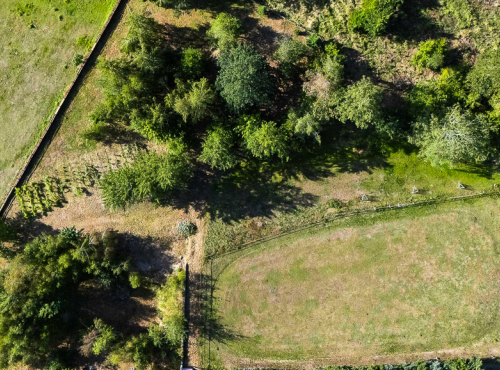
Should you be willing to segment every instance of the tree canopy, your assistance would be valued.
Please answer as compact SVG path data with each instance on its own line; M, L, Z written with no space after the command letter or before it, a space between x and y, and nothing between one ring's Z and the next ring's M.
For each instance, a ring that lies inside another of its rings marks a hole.
M273 81L269 73L269 69L266 60L256 52L255 48L248 44L240 44L235 48L222 54L218 61L220 69L216 82L216 86L220 91L221 95L232 110L239 113L247 111L250 108L264 105L271 100L275 89Z

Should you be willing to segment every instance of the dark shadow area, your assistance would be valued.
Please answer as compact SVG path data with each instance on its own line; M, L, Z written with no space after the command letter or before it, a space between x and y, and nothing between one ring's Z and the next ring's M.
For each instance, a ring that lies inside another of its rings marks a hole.
M128 233L120 234L121 250L131 262L132 269L138 271L143 275L157 284L163 284L165 277L172 272L172 266L175 262L174 257L169 253L165 253L171 250L170 245L172 241L170 238L166 237L160 240L152 237L141 237Z
M164 32L167 39L168 45L174 48L180 50L186 48L186 45L196 48L203 49L207 48L208 42L206 35L207 31L209 28L209 24L207 23L194 28L188 27L177 27L173 25L169 24L164 24Z
M276 160L265 162L258 162L254 160L246 162L233 171L215 176L210 182L210 192L207 197L207 211L214 217L220 218L227 222L240 220L249 217L270 217L276 212L293 212L299 208L315 206L319 201L319 196L305 192L300 188L291 184L291 181L317 181L334 176L333 168L342 173L358 173L364 171L370 173L373 167L383 167L387 165L383 155L379 153L380 145L372 139L371 143L362 137L355 140L347 139L350 134L348 128L343 135L338 128L333 126L323 133L324 143L320 146L316 143L311 145L312 149L294 154L288 162ZM337 134L336 140L328 143L328 139Z
M193 330L197 332L203 340L218 343L225 344L246 338L242 335L237 333L222 323L222 316L217 308L218 305L214 296L215 284L210 275L201 273L193 273L191 280L191 302L192 306L190 323Z
M390 19L386 28L387 34L405 40L417 41L418 42L441 37L450 37L451 35L445 32L443 28L433 19L425 15L423 10L428 9L435 9L440 6L438 0L416 0L408 2L404 2L400 7L399 11Z
M342 49L342 53L346 56L346 60L344 64L344 68L345 78L349 81L353 83L361 80L363 76L371 77L369 78L374 79L378 79L378 78L374 70L370 67L369 63L363 56L360 52L352 48L344 47Z
M266 55L272 57L278 46L277 41L281 34L277 32L269 26L260 26L257 18L246 17L242 19L242 24L245 30L247 30L244 36L244 39L250 42L256 49L260 55Z
M90 129L81 134L84 139L92 140L97 142L101 142L104 146L110 146L113 144L118 144L122 145L136 143L139 147L144 148L146 143L146 139L141 135L125 127L118 125L114 125L111 124L103 126L99 126L99 129Z

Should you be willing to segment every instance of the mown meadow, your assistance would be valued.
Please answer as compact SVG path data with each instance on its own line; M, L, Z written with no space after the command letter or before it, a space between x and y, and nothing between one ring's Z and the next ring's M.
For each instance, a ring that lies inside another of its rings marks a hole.
M2 119L0 126L0 200L6 195L17 173L24 165L26 160L57 107L76 72L79 64L90 50L116 3L116 0L73 0L69 1L57 0L46 1L42 0L25 1L15 0L4 0L0 7L0 32L3 36L0 43L0 112Z
M357 364L369 363L378 355L386 362L403 354L407 358L440 357L452 350L455 356L461 353L480 355L498 352L498 271L499 256L497 248L500 226L496 220L500 214L500 200L488 198L480 200L346 218L322 228L316 228L286 236L213 260L214 292L214 314L221 318L221 325L228 334L219 344L216 334L211 349L226 366L251 366L252 360L260 364L273 360L302 360Z

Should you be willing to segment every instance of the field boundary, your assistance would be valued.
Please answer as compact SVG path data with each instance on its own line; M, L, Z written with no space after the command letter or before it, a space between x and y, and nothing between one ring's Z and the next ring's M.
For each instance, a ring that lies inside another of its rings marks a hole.
M89 71L92 69L99 55L117 23L119 17L129 0L118 0L87 57L84 63L79 68L75 77L66 91L53 116L27 160L25 165L15 178L12 186L0 208L0 218L5 218L12 205L14 197L15 188L21 185L30 178L41 158L57 132L57 122L63 117Z
M222 253L211 255L206 257L206 262L214 260L248 249L255 247L262 243L279 238L283 236L290 235L314 227L328 224L337 220L364 214L372 214L387 211L394 211L409 208L448 203L464 200L488 197L499 196L500 192L496 191L490 191L492 192L487 192L469 195L450 197L443 199L436 199L417 202L407 203L392 205L358 209L347 212L339 212L330 217L326 217L319 221L313 222L288 230L260 238L243 244L237 248Z

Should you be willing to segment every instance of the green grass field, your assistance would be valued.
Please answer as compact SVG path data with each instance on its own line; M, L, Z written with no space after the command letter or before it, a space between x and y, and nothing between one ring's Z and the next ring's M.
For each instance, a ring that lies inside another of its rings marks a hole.
M109 16L117 0L29 0L3 0L0 6L0 32L3 36L0 40L0 114L2 118L0 124L0 200L5 196L12 182L48 123L63 95L76 73L72 60L75 54L86 55L90 49Z
M289 360L332 359L328 364L369 362L377 356L399 356L399 360L429 356L428 352L438 351L485 355L493 348L499 349L500 321L498 316L500 259L498 248L500 237L500 199L483 199L429 207L377 213L373 215L346 219L322 229L313 229L283 237L214 261L214 277L221 273L215 286L215 306L230 339L212 346L226 366L242 366L241 359L264 361Z

